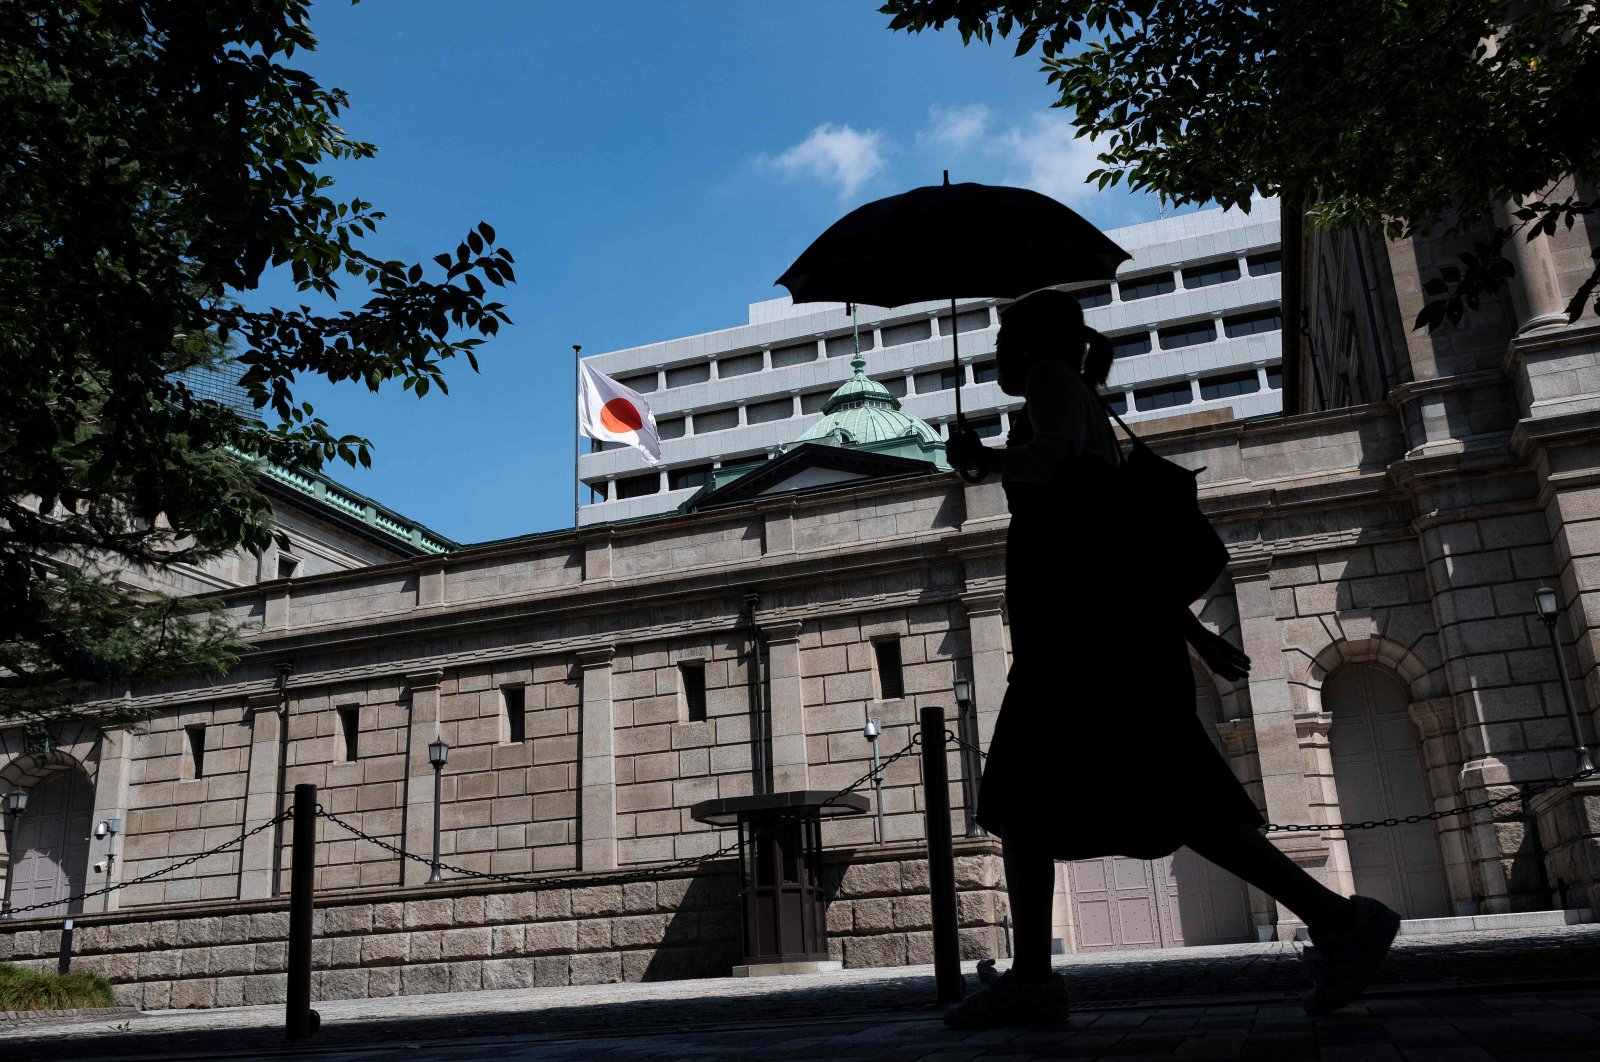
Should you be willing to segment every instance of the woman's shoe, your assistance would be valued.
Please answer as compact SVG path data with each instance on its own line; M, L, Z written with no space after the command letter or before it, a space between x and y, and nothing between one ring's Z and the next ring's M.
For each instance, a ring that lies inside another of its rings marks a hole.
M1302 997L1304 1009L1309 1015L1323 1015L1337 1010L1358 998L1375 974L1397 934L1401 921L1399 915L1378 900L1357 896L1352 898L1353 916L1349 926L1340 931L1311 932L1312 945L1302 950L1302 965L1312 986Z
M946 1025L958 1029L981 1029L1066 1023L1071 1013L1065 977L1057 972L1040 982L1023 982L1010 970L958 1003L946 1009L944 1020Z

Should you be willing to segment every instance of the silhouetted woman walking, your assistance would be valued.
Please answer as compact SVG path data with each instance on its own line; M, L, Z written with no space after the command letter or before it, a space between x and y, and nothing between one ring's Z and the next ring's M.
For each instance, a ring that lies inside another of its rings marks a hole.
M1026 400L1004 449L986 447L970 433L952 436L948 456L955 467L1001 473L1011 515L1006 554L1007 602L1013 662L983 774L976 820L1002 839L1015 944L1015 958L1008 973L946 1013L946 1023L962 1028L1058 1022L1068 1017L1067 984L1049 965L1054 862L1113 855L1156 860L1184 845L1276 898L1306 923L1316 948L1306 950L1308 1012L1325 1013L1354 999L1372 975L1398 929L1398 916L1374 899L1340 897L1297 866L1262 835L1260 814L1209 739L1196 713L1187 642L1220 677L1234 681L1248 674L1249 657L1203 625L1186 607L1153 613L1126 589L1129 573L1107 559L1106 506L1115 505L1121 450L1096 391L1109 372L1113 352L1104 336L1085 327L1080 307L1070 295L1048 289L1022 298L1004 312L996 346L1001 390ZM1160 529L1152 529L1151 548L1159 548Z

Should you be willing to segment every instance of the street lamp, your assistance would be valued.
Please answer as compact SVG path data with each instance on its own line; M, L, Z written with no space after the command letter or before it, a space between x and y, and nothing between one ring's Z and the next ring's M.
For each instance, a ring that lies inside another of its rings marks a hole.
M12 824L13 833L11 838L13 850L15 839L14 829L16 817L25 811L28 803L28 794L26 790L16 789L8 793L5 798L5 807ZM10 918L10 902L8 897L0 901L0 917Z
M972 696L971 680L964 675L958 675L953 684L953 691L958 710L958 728L962 744L960 750L962 770L962 784L968 837L984 836L986 832L975 820L978 784L981 768L977 756L979 737Z
M870 743L873 763L873 772L874 802L876 818L876 841L881 844L884 839L884 827L882 797L882 784L878 744L878 740L881 734L881 722L879 717L869 716L863 730L863 736Z
M1560 610L1560 604L1557 591L1549 587L1541 587L1535 591L1535 604L1537 613L1548 629L1552 647L1555 654L1561 679L1561 687L1569 719L1573 740L1577 753L1577 770L1592 773L1595 769L1588 750L1582 739L1576 705L1577 700L1571 688L1571 681L1563 647L1557 633L1556 626Z
M428 745L428 758L435 772L433 831L433 852L428 885L442 881L439 864L440 848L440 826L441 782L442 770L448 759L449 746L441 738L437 738Z
M109 890L111 885L113 869L116 856L115 849L115 838L122 828L122 822L120 818L108 818L97 823L94 830L94 836L98 839L107 839L105 867L106 886Z

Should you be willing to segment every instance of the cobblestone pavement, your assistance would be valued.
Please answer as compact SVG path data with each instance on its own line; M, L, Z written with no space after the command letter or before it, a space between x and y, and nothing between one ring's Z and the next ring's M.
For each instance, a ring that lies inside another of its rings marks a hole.
M1600 1060L1600 925L1541 931L1401 939L1367 999L1330 1018L1310 1019L1299 1008L1298 946L1285 943L1063 957L1057 960L1072 982L1075 1011L1071 1024L1056 1029L959 1033L942 1028L934 1008L931 967L867 970L800 978L725 979L485 992L320 1003L324 1029L298 1050L282 1045L282 1006L146 1014L118 1022L0 1028L0 1059L302 1058L344 1062L537 1058L541 1060L790 1059L1022 1060L1053 1058L1424 1060Z

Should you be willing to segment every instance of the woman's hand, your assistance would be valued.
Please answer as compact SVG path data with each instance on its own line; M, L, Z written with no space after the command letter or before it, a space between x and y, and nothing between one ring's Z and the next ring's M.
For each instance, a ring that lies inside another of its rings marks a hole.
M1251 666L1251 659L1243 651L1221 636L1211 631L1190 614L1190 621L1185 632L1188 642L1217 676L1228 681L1238 681L1248 676Z
M946 446L946 456L951 466L957 470L971 473L976 478L982 478L992 467L993 455L988 447L984 445L980 437L969 430L957 430L952 431Z

